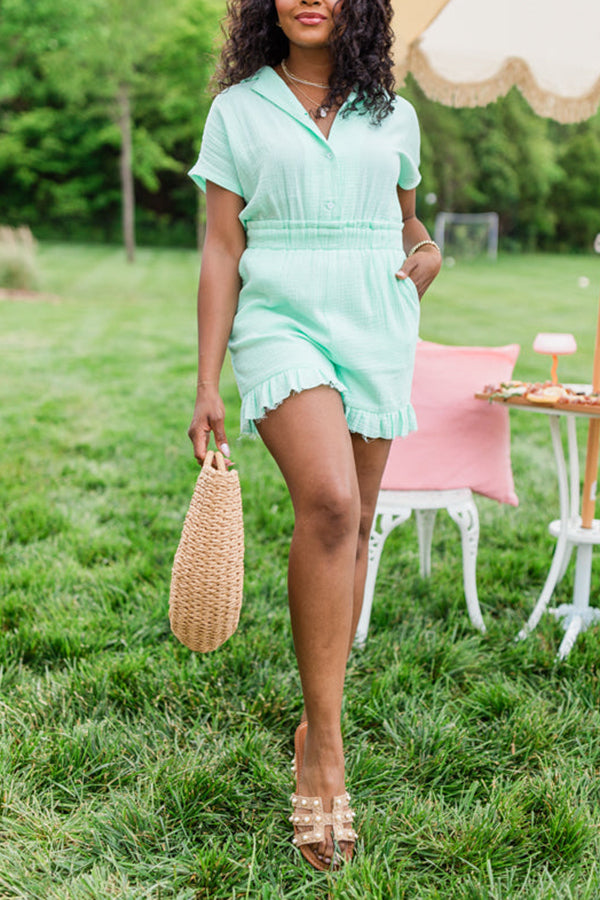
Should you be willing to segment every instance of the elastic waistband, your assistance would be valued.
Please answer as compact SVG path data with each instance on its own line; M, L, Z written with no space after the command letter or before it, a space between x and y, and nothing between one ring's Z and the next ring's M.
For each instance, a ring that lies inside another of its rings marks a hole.
M402 230L402 223L360 221L350 222L345 221L315 222L284 220L261 220L247 223L247 248L253 248L294 250L299 249L325 250L382 249L403 251Z

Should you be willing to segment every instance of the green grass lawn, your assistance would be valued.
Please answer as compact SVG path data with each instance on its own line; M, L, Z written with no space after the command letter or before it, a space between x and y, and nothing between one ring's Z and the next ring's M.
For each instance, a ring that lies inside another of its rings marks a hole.
M0 898L59 900L102 898L322 898L434 900L597 900L600 896L600 630L584 633L565 663L554 663L562 629L549 615L521 645L513 641L542 587L554 546L546 527L557 512L557 492L547 423L542 417L512 412L513 465L520 505L516 510L478 498L481 521L478 586L488 634L473 633L464 606L459 532L442 513L435 529L432 579L420 580L415 529L410 523L392 533L384 552L367 646L350 659L344 716L349 789L358 812L359 851L353 864L336 877L316 873L300 862L291 844L288 817L292 736L302 705L288 622L285 582L292 513L281 477L260 442L237 442L238 394L229 369L224 378L228 433L242 482L247 540L245 599L239 631L219 652L195 657L171 637L167 616L170 565L198 470L186 434L194 396L196 255L187 252L141 251L135 267L127 266L119 249L46 245L41 248L42 289L59 300L0 302L0 803ZM537 331L571 331L580 345L576 356L561 360L558 373L564 381L590 381L600 282L600 260L590 257L510 256L447 267L423 303L422 337L449 343L522 344L515 375L524 379L547 378L550 362L530 349ZM560 603L572 595L571 572L555 593ZM591 596L597 599L600 582L594 571Z

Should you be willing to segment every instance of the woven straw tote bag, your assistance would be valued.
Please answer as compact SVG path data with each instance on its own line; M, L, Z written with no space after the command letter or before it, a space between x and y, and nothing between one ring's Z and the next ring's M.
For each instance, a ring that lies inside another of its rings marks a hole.
M227 470L221 453L209 451L199 474L173 563L170 588L169 613L171 628L177 639L193 651L206 652L216 649L234 633L238 624L242 602L244 567L244 538L241 494L237 470ZM212 464L216 460L216 469Z

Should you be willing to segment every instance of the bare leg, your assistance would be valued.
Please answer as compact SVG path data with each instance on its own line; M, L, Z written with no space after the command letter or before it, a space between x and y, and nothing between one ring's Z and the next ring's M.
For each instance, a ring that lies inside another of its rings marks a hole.
M389 448L389 441L368 442L349 434L339 394L326 386L293 395L258 424L259 432L285 477L295 510L295 527L290 552L288 586L293 635L309 727L307 733L299 793L322 797L328 811L332 797L344 793L344 761L340 722L343 687L347 657L359 616L366 569L366 547L381 477ZM328 862L334 849L331 837L316 847L318 855ZM358 611L355 602L360 592Z
M322 797L327 811L331 810L331 798L345 791L344 762L340 718L348 645L351 637L354 572L360 515L360 502L351 437L348 431L339 394L329 387L323 386L293 395L258 424L260 434L279 466L288 486L295 511L295 525L290 551L288 580L289 600L293 635L309 726L299 787L300 794ZM317 852L326 862L333 857L333 843L330 837L318 846Z
M359 532L355 571L352 626L348 654L351 650L362 607L368 561L369 539L381 481L392 441L381 439L366 441L361 435L353 434L352 438L357 476L359 485L361 508Z
M369 539L382 478L391 445L391 440L378 439L366 441L361 435L351 434L360 496L360 517L354 580L352 626L348 650L348 657L352 649L355 634L362 608L368 561ZM303 709L301 721L307 720L306 709Z

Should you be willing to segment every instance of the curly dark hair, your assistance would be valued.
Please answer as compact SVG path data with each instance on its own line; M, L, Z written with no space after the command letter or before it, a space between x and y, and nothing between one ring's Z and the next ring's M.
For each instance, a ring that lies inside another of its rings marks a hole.
M380 122L392 111L394 92L391 50L393 41L391 0L345 0L336 15L331 40L333 64L329 93L322 105L340 107L351 90L357 93L343 111L342 116L354 111L371 115L372 122ZM227 38L223 47L215 81L218 89L222 90L251 76L264 66L276 66L289 54L289 41L277 24L277 15L274 0L229 0L227 17L224 26Z

